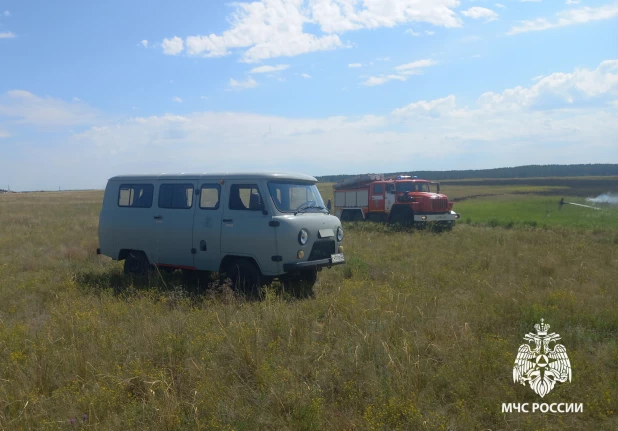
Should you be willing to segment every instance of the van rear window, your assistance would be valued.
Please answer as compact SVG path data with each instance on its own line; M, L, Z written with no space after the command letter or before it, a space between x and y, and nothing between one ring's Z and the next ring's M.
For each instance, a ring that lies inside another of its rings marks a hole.
M189 209L192 207L194 184L161 184L159 191L159 195L158 204L159 208L176 209Z
M119 186L118 207L149 208L152 206L154 186L151 184L123 184Z

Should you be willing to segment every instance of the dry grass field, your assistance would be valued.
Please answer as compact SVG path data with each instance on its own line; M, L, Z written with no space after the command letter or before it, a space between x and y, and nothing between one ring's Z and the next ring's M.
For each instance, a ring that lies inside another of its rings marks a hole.
M204 281L174 273L140 284L122 274L122 264L96 255L98 214L103 192L96 191L0 195L0 430L15 430L613 430L618 429L618 227L610 222L577 223L587 213L561 210L561 216L574 222L527 224L517 214L526 196L502 195L510 210L505 211L499 199L491 216L491 197L461 201L464 222L448 233L398 232L377 224L346 224L345 251L348 264L320 272L315 299L295 300L271 288L263 301L246 301L223 287L204 288ZM573 366L573 382L560 384L542 400L529 389L512 381L513 361L524 336L543 317L561 337ZM501 413L501 403L542 402L584 403L582 414ZM610 208L604 216L611 221L618 213ZM474 214L476 200L484 209ZM514 224L502 223L505 213Z

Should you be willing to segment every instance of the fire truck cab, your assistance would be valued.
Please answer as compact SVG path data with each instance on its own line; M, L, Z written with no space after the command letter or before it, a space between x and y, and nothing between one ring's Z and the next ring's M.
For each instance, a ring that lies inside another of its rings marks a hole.
M368 220L411 225L423 229L430 222L435 222L438 226L450 229L461 216L452 210L453 202L449 201L446 195L440 193L440 183L420 179L414 176L401 176L391 179L385 179L382 174L366 174L337 183L333 186L335 193L335 209L334 214L343 221ZM431 189L435 186L435 192Z

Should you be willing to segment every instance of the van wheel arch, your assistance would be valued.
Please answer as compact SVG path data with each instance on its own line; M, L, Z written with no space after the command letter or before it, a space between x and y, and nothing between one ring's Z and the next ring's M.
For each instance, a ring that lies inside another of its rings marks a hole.
M263 275L260 267L256 260L252 257L247 256L225 255L221 261L219 268L219 273L225 273L228 268L232 263L234 261L238 259L243 259L248 261L255 265L259 271L261 276Z

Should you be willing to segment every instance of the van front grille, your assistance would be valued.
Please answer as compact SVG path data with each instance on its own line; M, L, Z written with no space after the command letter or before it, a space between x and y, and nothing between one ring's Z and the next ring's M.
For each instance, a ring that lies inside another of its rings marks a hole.
M308 260L311 261L330 258L331 254L335 254L335 240L317 240L313 245L310 255Z

